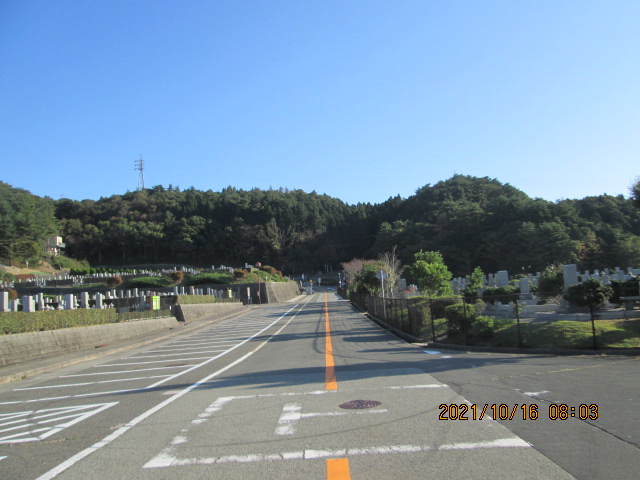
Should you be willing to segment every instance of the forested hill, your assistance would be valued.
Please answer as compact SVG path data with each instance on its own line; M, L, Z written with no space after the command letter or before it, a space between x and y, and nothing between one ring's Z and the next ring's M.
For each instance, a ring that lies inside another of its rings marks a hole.
M381 204L348 205L336 198L297 190L240 190L230 187L218 192L160 186L101 199L80 201L43 199L0 182L0 259L29 256L30 249L24 246L30 242L36 247L45 235L58 233L64 238L69 256L89 260L93 265L169 262L178 262L203 266L224 264L235 265L259 261L289 272L320 268L356 257L373 257L397 244L403 263L410 263L418 250L439 250L455 275L467 275L476 265L488 272L507 269L511 272L540 271L548 264L575 262L585 269L621 266L640 265L640 214L630 198L605 196L554 202L531 198L518 189L493 179L457 175L445 181L423 187L407 199L393 197Z

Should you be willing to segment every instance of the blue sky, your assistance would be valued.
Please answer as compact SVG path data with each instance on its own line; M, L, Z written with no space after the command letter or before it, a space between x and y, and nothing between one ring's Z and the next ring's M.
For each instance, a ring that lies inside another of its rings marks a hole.
M626 1L439 1L435 0L293 1L1 0L0 17L0 180L41 196L95 199L136 189L139 178L134 163L141 155L145 163L144 184L218 191L229 185L244 189L278 187L325 193L351 203L378 203L398 194L407 198L418 188L460 174L491 177L519 188L532 197L554 200L607 193L628 195L629 186L640 173L640 1Z

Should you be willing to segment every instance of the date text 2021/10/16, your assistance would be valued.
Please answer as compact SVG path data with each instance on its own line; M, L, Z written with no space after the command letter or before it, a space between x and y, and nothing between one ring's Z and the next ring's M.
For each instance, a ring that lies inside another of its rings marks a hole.
M537 404L516 404L512 406L505 404L490 404L479 405L462 403L464 404L440 404L438 408L440 409L439 420L482 420L486 418L497 420L512 420L516 418L524 420L538 420L541 410ZM594 404L582 404L575 406L564 404L559 404L551 403L548 408L548 414L547 418L551 420L566 420L572 418L577 418L581 420L596 420L598 417L598 405Z

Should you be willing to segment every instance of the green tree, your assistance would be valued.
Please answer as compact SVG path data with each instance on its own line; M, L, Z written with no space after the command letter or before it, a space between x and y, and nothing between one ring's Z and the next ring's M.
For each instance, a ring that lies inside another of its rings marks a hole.
M478 265L470 275L466 276L467 282L464 294L466 296L475 298L478 294L478 290L482 288L484 279L484 273L482 269Z
M603 285L597 280L593 278L590 278L585 281L569 287L567 295L565 297L568 301L578 306L588 306L593 315L594 310L608 300L613 293L612 289L608 286Z
M559 265L548 265L541 273L538 285L538 294L543 300L561 295L564 287L564 277L562 269Z
M574 304L580 306L586 306L589 308L592 326L593 342L594 349L597 348L595 325L595 309L601 305L614 295L611 287L603 285L596 279L590 278L583 282L570 287L566 296L565 294L565 299Z
M380 280L376 276L382 269L388 274L384 268L388 268L382 261L375 261L371 263L364 264L359 272L355 275L355 291L359 293L367 293L373 295L380 295L382 292L382 285Z
M434 297L452 295L453 293L449 282L452 278L452 274L444 263L442 255L437 251L431 251L423 252L422 250L414 255L415 261L407 270L415 280L421 292L428 297Z

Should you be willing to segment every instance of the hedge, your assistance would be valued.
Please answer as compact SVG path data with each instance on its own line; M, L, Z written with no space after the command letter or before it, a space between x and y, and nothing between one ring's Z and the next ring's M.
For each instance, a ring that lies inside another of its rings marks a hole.
M4 312L0 314L0 334L12 334L52 330L66 328L115 323L122 321L126 321L171 316L171 312L167 310L136 312L129 312L118 314L115 309L78 309L76 310L58 310L27 312Z
M227 298L219 299L217 297L210 295L178 295L176 303L178 305L203 304L218 303L228 303L239 302L239 300L231 298L232 299Z

